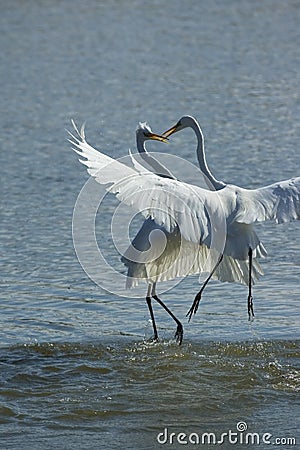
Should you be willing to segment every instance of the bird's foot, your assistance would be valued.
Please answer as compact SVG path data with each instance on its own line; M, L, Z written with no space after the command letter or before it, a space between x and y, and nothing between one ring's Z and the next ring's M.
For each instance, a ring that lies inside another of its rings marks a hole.
M149 339L149 342L154 343L158 343L160 341L158 336L156 336L154 335L153 337Z
M249 321L254 318L253 300L253 298L250 294L248 297L248 319Z
M201 296L202 292L200 291L195 297L194 301L191 307L188 312L187 311L186 317L188 317L188 321L189 323L193 315L197 312L201 298Z
M181 323L178 323L177 329L174 337L175 338L177 343L180 345L181 345L183 338L183 327Z

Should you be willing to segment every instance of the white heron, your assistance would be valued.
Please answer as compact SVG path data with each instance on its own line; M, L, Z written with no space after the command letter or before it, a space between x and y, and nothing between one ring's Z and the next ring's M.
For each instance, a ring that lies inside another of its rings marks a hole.
M210 190L220 190L226 187L226 183L215 178L211 172L207 164L204 147L204 137L200 125L194 117L186 115L181 117L177 123L169 129L163 133L163 136L169 137L173 134L186 128L191 128L194 132L197 138L197 146L196 153L200 169L204 176L206 183ZM239 233L253 233L253 238L257 243L255 254L253 257L253 249L249 246L249 273L246 280L245 276L242 279L235 277L234 281L241 282L247 284L249 289L248 298L248 316L250 321L251 316L254 317L252 292L252 285L257 277L257 274L262 275L263 273L257 260L256 259L257 256L266 256L267 253L263 245L260 241L254 230L239 227L236 223L234 226L240 228ZM219 266L220 264L220 268L219 272L223 273L224 258L224 254L222 253L202 287L196 296L193 304L187 315L188 315L190 320L193 313L196 314L203 291ZM256 276L252 277L252 272L255 265ZM231 232L229 228L227 232ZM224 280L228 282L232 280ZM232 224L231 229L234 228ZM218 273L216 277L218 279ZM244 275L246 275L245 270Z
M207 246L184 241L176 229L172 233L168 233L152 219L146 219L121 260L128 267L126 287L130 288L138 283L138 279L142 278L148 282L148 288L146 299L149 309L154 331L154 339L158 338L151 302L151 297L161 304L176 321L181 330L182 326L174 316L158 297L155 291L157 281L163 281L180 276L184 276L208 270L209 266L205 263L210 257ZM191 308L187 314L190 321L192 314L196 312L204 289L212 277L221 281L238 282L246 284L254 282L262 272L258 262L255 257L252 263L252 274L249 278L247 261L238 261L230 256L221 254L217 259L202 287L195 298L197 305L194 309ZM166 137L185 128L189 127L193 129L197 138L197 155L200 168L205 177L206 183L211 190L218 190L224 188L226 184L216 179L210 171L207 165L204 150L204 138L198 122L192 116L184 116L172 127L161 135ZM136 134L137 149L143 159L154 171L157 175L177 180L175 176L151 154L148 153L145 147L145 138L144 133L147 129L147 124L139 124ZM151 246L149 238L152 231L163 230L166 236L166 246L161 256L157 259L151 252L146 260L144 256ZM259 249L261 255L266 253L261 243ZM253 314L252 297L249 312ZM137 162L133 162L137 167ZM138 259L142 255L141 261Z
M225 187L225 183L216 179L211 172L207 164L204 149L204 139L202 131L199 124L195 118L191 116L186 115L181 117L176 124L161 135L167 137L184 129L185 128L191 128L195 133L197 140L197 147L196 152L199 165L201 171L204 176L205 181L210 190L218 190ZM176 177L163 165L153 156L148 153L145 147L138 137L137 133L137 148L142 157L152 168L156 174L164 177L176 179ZM223 255L220 255L219 259L197 295L198 303L199 303L203 291L221 263L223 259ZM254 262L258 273L263 274L257 261ZM145 230L141 229L139 233L143 236L145 236ZM243 279L241 280L239 276L233 281L246 281ZM220 266L220 273L226 272ZM223 281L232 281L232 279L226 280L223 275ZM135 238L136 242L140 242L138 236ZM197 246L194 250L198 251ZM218 278L218 272L215 277ZM252 315L253 313L253 306L252 308ZM189 311L187 315L191 313Z
M189 320L196 313L203 291L212 277L222 281L237 282L248 284L249 288L248 303L248 311L249 319L254 316L253 305L253 299L251 293L252 284L263 272L257 260L253 256L253 252L249 249L249 269L246 267L247 261L236 260L229 256L221 253L205 282L195 298L193 305L188 312ZM191 116L183 116L176 124L162 134L163 136L168 137L177 132L187 128L192 128L197 138L197 148L196 152L201 172L204 176L207 185L212 191L223 189L226 185L225 183L216 179L211 172L207 164L204 148L204 139L202 131L198 122ZM143 159L152 167L156 174L165 177L176 179L174 175L153 156L148 153L144 146L137 138L137 148ZM149 241L147 235L157 227L154 221L150 222L145 221L144 225L138 233L133 242L134 247L143 251L145 247L145 241ZM129 259L123 258L123 262L129 267L128 273L131 277L136 278L140 277L141 267L141 263L133 262ZM259 240L254 231L250 231L257 242L255 256L266 256L266 251L263 245ZM186 268L180 266L177 275L178 276L186 272ZM191 273L200 272L203 267L203 262L195 269ZM200 251L199 246L194 245L192 255ZM202 256L208 257L204 249L202 249ZM178 260L179 264L185 265L187 262ZM170 249L166 248L166 254L170 253Z
M274 220L278 223L300 219L300 177L294 178L254 190L250 190L231 185L222 184L218 191L211 191L171 178L159 176L149 171L133 160L135 167L130 167L98 151L87 143L83 126L80 132L74 127L77 134L71 141L75 151L85 160L79 159L88 168L88 172L98 183L106 185L106 190L116 195L119 200L140 212L147 219L146 223L155 223L155 228L160 227L166 232L168 244L164 250L177 251L180 245L190 257L189 246L198 247L199 252L192 267L185 268L186 274L193 273L201 266L205 252L213 250L212 231L217 224L225 221L226 229L226 242L221 255L222 261L229 262L229 273L241 280L245 278L244 264L249 262L249 286L248 307L249 315L252 311L251 280L254 276L253 258L262 255L265 251L253 228L253 223L268 220ZM154 338L158 337L151 304L148 300L151 296L156 299L177 323L176 339L181 343L183 335L182 324L155 294L155 282L171 276L178 276L178 271L183 265L170 264L171 270L158 271L161 259L166 260L166 255L162 255L155 260L156 270L147 274L147 280L152 282L148 287L147 299L154 330ZM179 130L183 123L179 122L163 136L157 135L159 140L166 142L166 135ZM200 299L197 295L188 314L190 318L197 310ZM228 274L219 271L218 278L222 280L222 276L229 278ZM146 134L144 140L154 138ZM220 268L220 262L215 269L216 274ZM225 264L222 270L227 269ZM172 260L172 254L168 257Z

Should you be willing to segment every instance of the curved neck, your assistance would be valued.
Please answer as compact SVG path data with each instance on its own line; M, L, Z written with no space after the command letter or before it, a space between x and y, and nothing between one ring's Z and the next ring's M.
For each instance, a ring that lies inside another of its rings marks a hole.
M155 174L160 176L169 178L174 179L176 179L170 171L162 164L152 156L149 154L145 147L145 140L140 138L142 137L137 135L137 147L138 151L145 162L153 169Z
M197 149L197 157L201 171L205 175L205 179L206 183L211 190L217 190L221 189L226 185L221 181L217 180L213 175L208 167L206 160L204 148L204 140L202 132L198 123L194 122L192 127L197 137L198 142Z

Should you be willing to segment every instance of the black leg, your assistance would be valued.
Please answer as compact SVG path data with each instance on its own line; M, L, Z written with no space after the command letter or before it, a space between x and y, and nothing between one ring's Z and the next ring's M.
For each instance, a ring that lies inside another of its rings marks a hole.
M216 264L201 288L201 289L197 294L191 307L186 315L188 317L188 321L189 323L191 319L193 314L197 314L196 313L198 309L202 294L206 286L210 280L217 268L221 262L223 258L223 255L221 255L218 260Z
M252 249L250 248L248 253L249 257L249 278L248 285L249 289L248 298L248 317L250 321L254 316L253 304L252 289Z
M156 340L158 340L158 336L156 324L151 301L151 297L147 295L146 300L149 310L151 319L154 333L153 339Z
M179 344L179 346L182 342L183 336L183 327L181 323L174 315L171 311L156 295L151 296L158 302L173 319L177 324L177 329L175 335L176 340Z

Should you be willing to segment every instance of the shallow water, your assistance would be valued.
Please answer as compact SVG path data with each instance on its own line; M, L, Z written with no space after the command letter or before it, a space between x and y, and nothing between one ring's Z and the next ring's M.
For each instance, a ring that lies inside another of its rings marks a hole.
M215 175L225 181L252 188L299 175L299 5L297 1L280 2L236 1L186 2L172 1L172 9L161 1L91 1L87 4L78 1L1 2L1 135L1 237L0 418L1 449L92 448L182 448L177 439L178 433L214 433L218 439L229 430L236 431L238 422L246 422L248 429L239 436L241 447L247 432L272 433L272 438L297 438L299 385L299 224L263 224L256 228L270 255L262 263L265 275L254 287L255 321L248 322L246 307L247 290L244 286L213 283L208 287L197 315L187 324L185 315L199 286L198 277L190 277L161 296L183 322L185 332L183 345L179 348L173 340L175 326L163 312L155 308L161 342L151 343L152 330L144 299L107 294L93 283L79 266L72 242L72 215L76 199L87 178L86 172L69 149L65 131L73 117L79 123L86 120L87 137L91 143L113 157L122 157L136 144L134 131L139 120L148 120L154 131L163 132L184 114L192 114L200 121L206 140L207 159ZM194 134L187 130L176 134L168 146L149 142L150 150L173 153L195 164ZM107 215L99 223L99 240L114 266L122 270L118 255L100 228L108 226L115 203L107 198ZM168 444L159 443L156 437L167 429ZM231 448L233 444L226 440L222 448ZM259 449L269 444L260 442Z
M247 423L248 432L254 432L261 436L265 433L270 433L273 439L297 435L297 417L290 417L287 428L286 418L299 391L299 372L297 368L299 350L295 341L213 342L208 341L185 343L180 348L169 342L153 344L126 338L115 337L90 343L43 343L16 345L1 351L1 395L5 402L1 412L1 425L8 448L17 448L19 442L18 431L20 427L28 448L54 447L73 448L80 442L80 448L101 448L105 441L105 448L113 448L117 443L127 448L155 448L159 445L156 437L167 428L168 433L196 433L201 436L207 432L215 433L217 439L230 429L236 431L237 422Z

